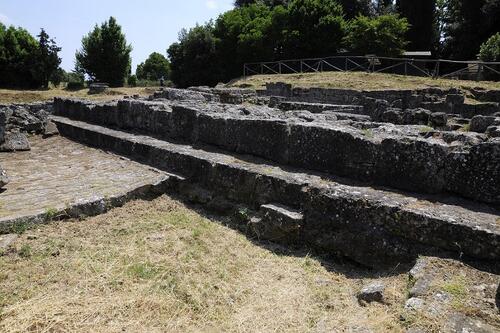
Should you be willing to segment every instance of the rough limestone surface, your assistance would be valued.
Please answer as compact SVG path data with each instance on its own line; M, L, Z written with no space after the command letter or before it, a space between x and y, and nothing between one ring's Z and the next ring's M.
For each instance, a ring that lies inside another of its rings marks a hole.
M482 133L485 133L489 126L499 126L500 124L500 119L499 117L487 116L483 116L479 115L473 117L470 122L470 131Z
M374 302L383 303L384 301L384 292L386 288L383 282L377 281L363 287L357 296L359 303L370 303Z
M0 152L6 152L23 151L30 150L30 145L29 141L27 137L24 133L18 132L7 132L4 138L4 142L0 144Z
M428 246L455 252L459 251L475 257L495 259L499 257L500 232L495 211L484 213L477 210L470 210L454 199L445 204L433 203L434 198L413 197L363 186L345 185L345 181L329 181L313 174L290 170L273 165L268 162L225 152L201 149L193 146L155 139L62 118L54 118L62 135L85 143L132 157L137 160L182 176L188 181L215 192L213 197L220 195L231 201L247 204L258 209L261 205L275 202L302 211L304 215L304 226L301 230L300 241L330 253L340 253L368 266L385 266L400 262L406 262Z
M54 106L56 114L83 121L129 130L138 131L166 139L182 140L189 143L210 145L232 152L251 155L294 167L298 167L399 189L424 193L437 193L452 192L468 198L498 205L500 201L500 166L496 152L499 144L490 136L434 129L425 125L430 122L431 112L421 109L394 110L395 116L400 117L401 123L410 122L420 125L395 125L393 118L384 123L373 122L361 115L355 114L351 117L344 114L328 111L317 113L306 111L287 111L255 105L236 105L202 102L125 101L95 104L87 102L64 100L56 100Z
M31 104L22 104L0 105L0 151L21 151L30 149L29 143L25 134L36 134L45 135L48 129L49 123L48 117L52 110L52 103L35 103ZM53 126L48 131L54 133L55 130Z
M3 169L1 165L0 166L0 189L2 188L10 182L8 181L10 181L6 171Z

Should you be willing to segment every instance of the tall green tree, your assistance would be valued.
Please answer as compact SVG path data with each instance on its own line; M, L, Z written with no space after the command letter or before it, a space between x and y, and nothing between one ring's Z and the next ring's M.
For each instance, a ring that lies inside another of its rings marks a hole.
M124 86L125 78L130 74L131 64L131 59L130 54L132 50L132 46L127 43L126 38L121 28L114 17L110 17L110 19L99 26L96 25L92 31L82 39L82 48L76 54L76 70L89 76L91 80L95 80L108 83L112 86Z
M210 22L202 26L198 25L189 30L183 29L179 35L179 41L171 45L167 52L171 61L171 71L170 78L178 87L185 87L197 85L216 85L220 80L220 68L216 52L216 39L213 33L213 23Z
M301 58L308 57L317 57L326 56L334 54L341 48L347 25L344 19L342 6L336 0L293 0L288 7L288 24L284 33L286 54L291 57Z
M47 34L43 28L42 28L40 33L37 37L39 38L39 43L37 61L37 76L39 77L40 81L42 87L48 87L49 81L52 76L58 69L62 59L58 56L58 52L60 52L61 48L57 46L56 42Z
M484 42L491 36L500 31L500 24L497 23L500 16L500 0L447 0L444 31L444 57L449 57L454 59L467 60L476 59L480 49L480 45Z
M161 78L167 79L170 75L170 63L166 57L159 53L153 52L146 60L146 61L138 65L136 71L136 75L138 79L157 80Z
M247 5L256 4L263 4L267 6L271 6L272 7L280 5L285 6L291 1L287 0L236 0L234 3L236 7L242 7Z
M397 0L396 7L400 15L408 20L410 27L406 36L409 42L408 48L411 50L422 51L434 51L435 41L438 36L437 28L435 24L436 8L436 0L421 0L417 1L411 0Z
M217 57L221 62L221 72L222 80L226 81L238 75L241 71L243 63L248 62L264 61L267 59L272 59L281 52L281 45L280 43L282 27L275 27L274 24L278 22L284 24L283 20L274 19L274 15L282 15L285 10L282 6L271 8L262 4L252 4L243 7L234 9L223 14L216 21L213 32L216 39L216 47Z
M360 54L375 54L379 56L400 56L405 49L407 43L405 35L409 27L407 20L394 14L388 14L372 18L360 16L350 22L347 35L344 40L349 49L355 53Z
M0 86L5 87L32 88L40 87L40 81L37 75L37 66L38 44L37 40L26 30L22 28L16 28L12 26L8 28L4 25L0 23Z

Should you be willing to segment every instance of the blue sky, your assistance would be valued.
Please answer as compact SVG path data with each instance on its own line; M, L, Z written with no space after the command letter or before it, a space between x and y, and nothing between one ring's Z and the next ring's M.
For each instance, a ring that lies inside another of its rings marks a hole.
M80 48L82 36L88 33L96 23L101 23L111 16L116 17L126 35L128 42L132 44L134 49L132 53L133 71L138 63L143 62L149 54L155 51L166 55L166 50L170 44L177 40L178 32L183 28L188 28L216 17L221 13L232 8L234 0L87 0L0 0L0 21L5 24L25 27L32 35L37 35L42 27L56 40L57 44L61 47L62 67L67 70L74 69L74 55L76 50Z

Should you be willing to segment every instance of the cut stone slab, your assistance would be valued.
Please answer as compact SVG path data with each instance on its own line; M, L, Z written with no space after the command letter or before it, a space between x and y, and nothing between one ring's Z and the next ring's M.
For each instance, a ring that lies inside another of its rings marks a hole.
M5 140L0 146L0 152L26 151L31 149L30 144L25 134L18 132L10 132L5 134Z
M358 300L361 304L376 302L380 303L384 303L385 284L379 281L370 284L364 287L360 291L357 296Z
M56 125L51 121L49 120L46 125L44 129L43 137L45 138L60 134L59 133L59 132Z
M32 151L0 154L0 164L9 173L10 183L5 186L6 190L0 194L0 233L9 231L5 226L24 221L42 222L50 215L67 213L72 216L77 216L81 213L90 216L112 207L119 205L124 200L129 200L134 196L143 197L160 185L169 175L161 171L100 150L88 147L58 136L49 138L31 137Z
M450 317L447 325L444 328L443 332L446 333L494 333L498 332L498 329L483 322L479 320L470 318L464 315L460 314L455 314Z
M276 242L291 243L298 241L303 223L304 218L303 214L298 211L280 204L269 204L265 205L262 205L260 209L262 216L262 218L251 224L252 230L259 238L264 239L271 240Z

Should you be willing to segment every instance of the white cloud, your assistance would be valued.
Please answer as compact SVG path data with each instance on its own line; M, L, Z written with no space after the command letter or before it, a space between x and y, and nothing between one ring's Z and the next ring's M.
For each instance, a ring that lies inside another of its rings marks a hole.
M8 25L12 24L12 21L5 15L1 13L0 14L0 22L1 22L6 25Z
M217 9L218 8L218 4L216 0L207 0L206 3L206 7L213 10L213 9Z

